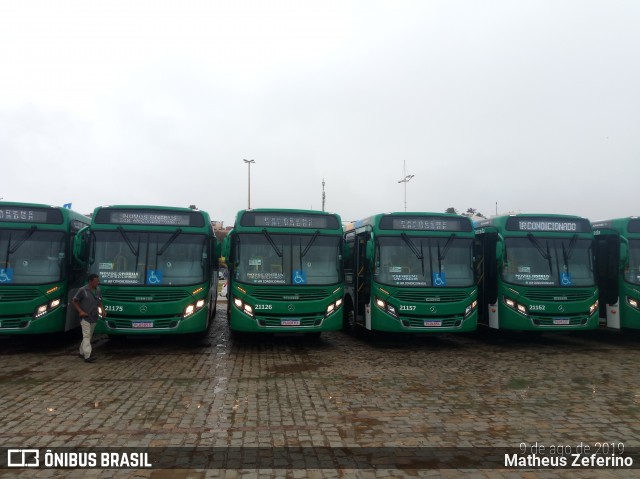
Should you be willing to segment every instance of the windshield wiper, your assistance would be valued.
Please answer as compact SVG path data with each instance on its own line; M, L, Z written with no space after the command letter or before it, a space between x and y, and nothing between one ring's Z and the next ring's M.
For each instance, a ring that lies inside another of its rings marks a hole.
M31 237L33 233L37 230L37 226L33 225L27 230L23 236L17 243L14 247L8 250L7 257L7 262L9 256L17 251L27 239Z
M163 245L157 252L157 256L159 256L163 254L166 250L175 240L182 232L182 231L179 227L173 234Z
M263 229L262 232L269 242L272 247L276 252L278 256L278 257L282 258L284 254L280 251L275 243L266 229Z
M574 234L570 241L567 249L565 250L564 241L561 242L562 246L562 251L563 255L564 265L568 273L569 270L569 261L574 251L575 246L578 238L578 234Z
M423 259L423 255L421 251L419 251L410 239L406 234L407 233L401 232L401 237L409 247L416 256L417 258L421 260Z
M303 258L307 253L310 248L320 233L319 229L318 231L317 229L316 231L312 237L302 253L301 252L300 258Z
M453 243L452 242L456 235L455 236L455 233L450 235L445 244L443 248L442 253L438 252L440 261L444 260L448 252L448 251ZM439 241L438 243L438 249L439 247Z
M406 234L407 233L402 232L401 237L420 261L421 267L422 276L424 276L424 256L422 248L422 241L420 241L420 250L418 250L411 240Z
M547 250L546 253L543 247L533 235L530 233L526 236L529 240L536 248L543 258L547 260L549 268L550 274L552 271L552 258L549 252L548 247L548 241L547 244Z
M117 229L125 240L132 253L136 256L138 256L138 252L134 247L132 243L124 230L121 226L118 226Z

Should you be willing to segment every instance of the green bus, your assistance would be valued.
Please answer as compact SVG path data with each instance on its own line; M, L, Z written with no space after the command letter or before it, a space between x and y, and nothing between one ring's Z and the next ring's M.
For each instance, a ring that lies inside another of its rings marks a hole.
M99 274L106 316L99 320L95 331L109 335L182 334L206 334L215 315L217 295L219 245L214 234L209 216L206 212L187 208L151 206L118 205L99 207L94 210L89 228L77 236L74 253L78 259L87 262L88 273Z
M344 330L353 333L363 330L414 333L445 333L474 331L477 326L477 288L474 277L473 254L474 234L471 220L467 217L445 213L403 212L375 215L348 225L344 236L349 254L345 261Z
M598 327L598 289L596 284L595 265L594 236L590 222L586 218L564 215L518 214L482 220L475 224L476 240L476 263L479 291L479 323L491 328L526 331L558 331L594 329Z
M232 332L305 333L310 336L318 336L324 331L341 329L342 323L342 302L344 287L342 267L343 249L343 229L340 215L310 210L282 209L254 209L238 211L234 226L225 239L223 249L229 269L228 315L229 327Z
M613 329L640 329L640 217L627 217L594 222L593 227L596 240L596 258L598 283L600 292L600 303L604 306L600 308L601 324Z
M79 327L79 320L75 307L68 308L68 301L85 281L83 268L73 262L72 243L77 232L89 224L89 217L65 208L29 203L0 202L0 334L20 335L27 334L60 333Z

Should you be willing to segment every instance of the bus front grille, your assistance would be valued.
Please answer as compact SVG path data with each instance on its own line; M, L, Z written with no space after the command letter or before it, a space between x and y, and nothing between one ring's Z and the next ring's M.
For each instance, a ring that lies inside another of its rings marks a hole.
M534 301L548 302L585 301L593 297L593 290L548 290L530 290L525 292L523 296L528 299Z
M181 289L169 290L151 290L147 289L141 290L131 290L127 289L121 290L116 290L103 288L102 295L104 300L127 302L142 302L146 303L151 302L166 302L177 301L190 297L189 293Z
M0 317L0 329L11 329L22 328L26 326L31 318L32 317L20 318L4 318Z
M30 301L37 298L42 295L37 289L25 288L15 289L17 288L9 288L3 289L0 293L0 302Z
M436 291L432 290L427 291L421 290L412 291L408 290L400 290L393 296L402 301L418 303L430 302L437 303L450 303L463 301L469 298L468 294L463 291L448 291L444 289Z
M263 288L257 287L251 293L251 295L258 300L265 301L315 301L329 298L332 291L324 288L294 288L290 287L286 288L281 288L273 287Z

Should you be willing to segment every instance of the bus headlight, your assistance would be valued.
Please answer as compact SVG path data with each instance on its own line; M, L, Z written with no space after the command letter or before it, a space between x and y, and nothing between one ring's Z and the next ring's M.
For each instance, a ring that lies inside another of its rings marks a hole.
M509 307L517 311L525 316L528 316L528 312L526 307L523 305L505 296L504 299L504 303Z
M45 314L57 308L61 304L61 300L59 298L43 304L37 307L34 313L34 318L39 318Z
M204 299L200 299L195 303L189 304L185 309L183 315L183 319L193 314L204 306L205 302L205 300Z
M342 299L338 299L337 301L328 305L325 312L325 317L329 316L331 314L337 310L341 305L342 303Z
M640 303L635 299L627 296L626 299L626 300L628 304L629 305L635 309L640 309Z
M464 315L465 319L467 317L476 310L477 306L477 300L474 300L471 304L467 306L465 310Z
M599 301L597 299L596 302L590 306L589 311L589 315L592 315L597 310L599 305ZM637 303L636 301L636 306L634 307L638 308ZM628 300L631 298L627 298Z
M253 309L250 305L245 303L241 300L237 298L234 298L234 305L248 315L253 318L254 316Z
M376 298L375 301L376 306L387 313L395 318L399 317L398 316L397 312L395 307L389 304L383 300L379 298Z

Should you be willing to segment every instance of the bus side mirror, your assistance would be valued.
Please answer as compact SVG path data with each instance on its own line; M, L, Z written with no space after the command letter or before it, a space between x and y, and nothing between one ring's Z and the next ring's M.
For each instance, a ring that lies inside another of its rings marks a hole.
M214 260L213 258L214 264L217 264L218 260L219 259L221 255L222 245L217 241L215 241L214 244L213 248Z
M230 254L230 241L231 234L228 234L224 239L221 246L221 256L226 257L224 258L229 258Z
M89 234L89 227L85 226L77 232L75 236L73 242L73 255L75 266L81 269L85 268L87 264L87 241Z
M622 269L628 264L629 258L629 247L627 238L620 237L619 265L620 269Z
M351 249L349 244L345 241L343 244L343 259L349 258L351 254Z
M496 259L498 264L501 264L503 260L504 252L504 245L503 241L501 237L500 236L498 240L496 243Z

